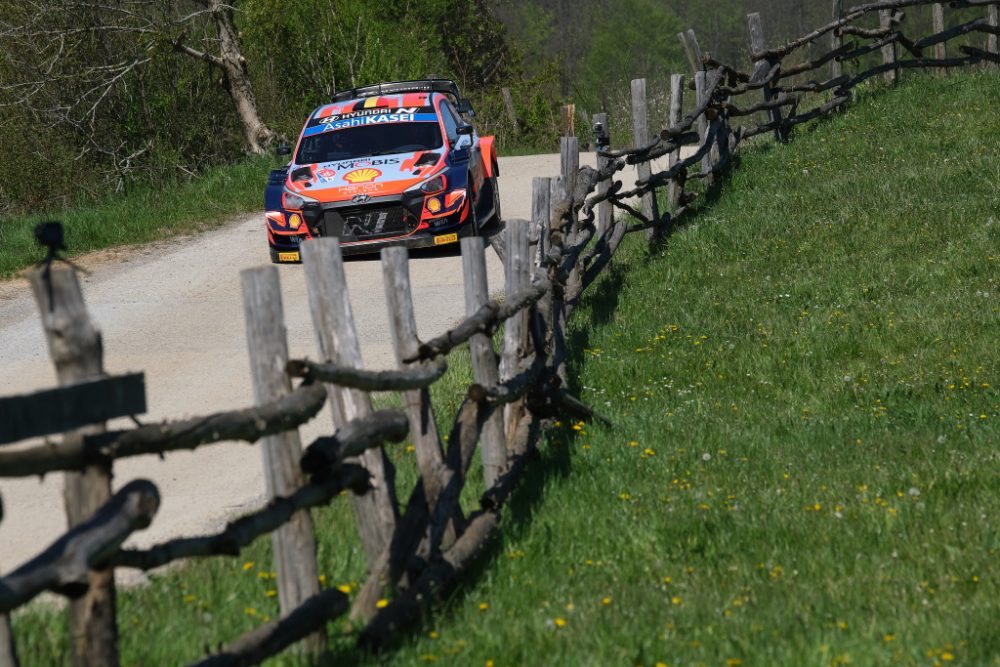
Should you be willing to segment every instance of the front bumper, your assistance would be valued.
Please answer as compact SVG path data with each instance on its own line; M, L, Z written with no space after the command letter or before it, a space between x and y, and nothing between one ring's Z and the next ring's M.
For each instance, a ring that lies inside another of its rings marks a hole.
M470 234L473 229L471 204L467 200L457 211L431 219L422 219L423 197L390 196L373 198L362 206L348 201L321 204L302 211L303 224L293 233L273 227L268 221L268 238L272 261L279 263L292 263L300 261L299 245L310 238L336 236L341 239L341 248L344 255L375 253L385 247L395 246L410 248L433 247L457 242L460 237ZM393 209L401 213L403 220L394 220L384 234L378 235L378 230L371 234L345 233L349 228L345 221L356 220L367 211L378 212Z

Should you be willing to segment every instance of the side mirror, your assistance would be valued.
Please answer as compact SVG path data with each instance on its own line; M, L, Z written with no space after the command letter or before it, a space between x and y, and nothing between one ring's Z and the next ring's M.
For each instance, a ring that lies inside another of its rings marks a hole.
M282 142L277 145L275 149L276 156L282 157L291 155L292 151L290 146L286 143Z
M466 98L461 98L463 99L458 100L456 105L456 109L459 114L467 115L471 117L475 117L475 113L471 104L470 100Z
M471 136L474 131L473 125L466 123L462 123L464 124L458 125L456 130L459 135L464 136L466 135Z

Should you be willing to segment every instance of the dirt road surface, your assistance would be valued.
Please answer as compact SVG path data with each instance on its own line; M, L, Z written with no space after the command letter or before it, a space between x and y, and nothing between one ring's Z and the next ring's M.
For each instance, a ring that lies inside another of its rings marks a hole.
M86 256L78 261L92 273L80 277L90 315L103 334L106 372L145 371L149 412L141 418L146 423L253 405L239 271L268 262L262 214L251 214L202 235ZM115 463L115 489L140 476L151 480L159 487L163 503L151 527L133 537L129 544L145 546L176 536L201 534L220 528L229 517L258 507L265 501L260 450L248 444L224 443L182 453L128 459ZM0 479L4 515L0 525L0 572L8 572L42 550L66 529L61 474L52 474L43 479ZM26 279L0 283L0 397L57 386L37 312ZM464 316L461 259L455 246L451 252L421 252L410 264L419 334L424 339L442 332ZM392 368L394 364L378 257L348 260L346 270L365 366L374 369ZM558 154L501 158L500 188L504 218L530 217L531 177L558 175ZM318 358L301 266L279 266L291 357ZM304 445L333 430L328 408L300 430ZM488 252L488 275L491 292L502 291L502 268L494 253ZM595 156L584 154L581 163L593 165Z

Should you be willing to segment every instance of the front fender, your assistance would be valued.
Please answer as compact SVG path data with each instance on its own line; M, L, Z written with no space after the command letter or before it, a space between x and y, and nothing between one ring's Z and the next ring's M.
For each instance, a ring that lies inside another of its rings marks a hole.
M487 178L493 178L499 175L498 162L494 141L496 137L490 136L479 138L480 153L483 164L483 172Z

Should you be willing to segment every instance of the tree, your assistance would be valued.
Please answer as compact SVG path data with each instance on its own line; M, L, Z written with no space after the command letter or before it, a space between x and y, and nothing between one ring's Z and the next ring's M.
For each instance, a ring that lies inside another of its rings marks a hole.
M235 23L233 6L222 0L134 0L130 2L104 2L100 0L29 0L0 2L0 55L6 70L17 74L0 85L0 105L27 108L38 123L70 127L83 141L82 151L97 151L110 157L119 171L128 171L130 164L147 150L149 145L127 145L100 131L116 98L130 96L129 87L136 83L140 70L171 54L183 54L208 64L221 75L219 81L229 98L241 124L247 152L260 154L276 135L260 117Z

